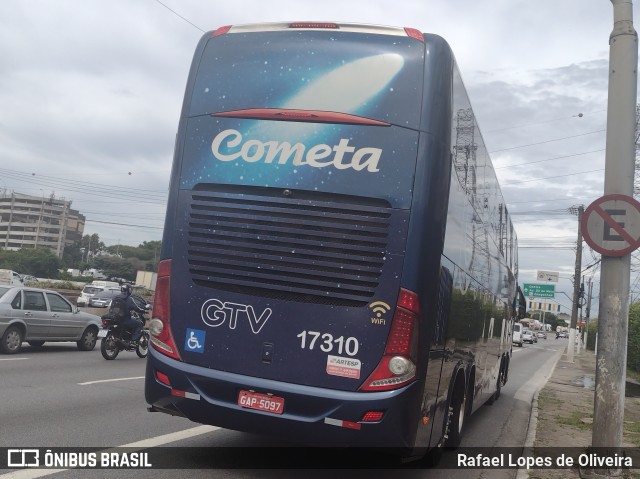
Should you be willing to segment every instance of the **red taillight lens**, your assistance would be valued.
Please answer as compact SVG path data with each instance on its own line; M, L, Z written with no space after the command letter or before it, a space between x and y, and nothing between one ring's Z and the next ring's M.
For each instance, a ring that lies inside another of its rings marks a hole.
M230 25L226 26L220 27L213 32L210 37L211 38L212 38L226 34L232 27L233 26Z
M106 319L102 319L102 322L103 326L108 327L110 323L110 320Z
M381 421L384 415L384 411L367 411L363 416L361 421L359 422L377 422Z
M302 22L296 22L298 23L293 23L288 26L291 28L309 28L330 29L338 29L338 25L334 23L324 23Z
M165 385L169 387L171 387L171 384L169 379L167 375L159 371L156 371L156 377L158 381Z
M412 312L399 307L395 311L392 323L384 354L387 355L400 355L411 356L411 351L412 341L414 334L416 315Z
M401 289L386 345L384 355L376 368L359 389L361 391L381 391L399 388L415 380L417 357L419 297L414 293L407 290Z
M399 294L398 301L398 306L406 309L418 315L419 315L420 311L419 306L419 299L416 293L405 289L401 289Z
M177 349L170 327L170 291L171 259L164 260L159 263L155 297L151 321L149 327L151 342L154 349L172 358L180 361L182 360Z
M410 37L420 41L424 43L424 38L423 34L420 30L412 28L405 28L405 33Z

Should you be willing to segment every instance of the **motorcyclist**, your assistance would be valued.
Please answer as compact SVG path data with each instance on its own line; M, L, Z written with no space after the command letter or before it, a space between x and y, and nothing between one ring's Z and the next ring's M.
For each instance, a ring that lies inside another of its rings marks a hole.
M135 311L139 313L142 318L145 310L137 306L137 305L131 297L131 286L126 284L121 287L121 294L115 298L121 298L126 301L126 309L125 316L120 324L128 330L132 332L131 337L132 342L138 341L141 335L144 323L140 320L131 316L131 311Z

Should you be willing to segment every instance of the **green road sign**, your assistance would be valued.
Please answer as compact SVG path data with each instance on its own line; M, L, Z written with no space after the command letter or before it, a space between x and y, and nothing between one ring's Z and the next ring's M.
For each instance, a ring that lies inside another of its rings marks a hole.
M555 298L555 284L532 284L524 283L523 286L523 290L524 296L528 297L537 298Z

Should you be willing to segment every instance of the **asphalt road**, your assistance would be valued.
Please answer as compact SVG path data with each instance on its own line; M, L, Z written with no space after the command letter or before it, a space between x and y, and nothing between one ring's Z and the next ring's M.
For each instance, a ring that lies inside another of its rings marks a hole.
M143 390L146 359L139 359L134 352L121 352L115 361L107 361L102 358L98 346L92 352L79 352L74 343L56 343L34 348L26 344L19 355L0 355L0 447L72 447L87 446L103 448L122 446L141 448L152 446L193 447L236 447L246 451L246 468L252 468L252 453L261 447L274 445L287 446L286 442L192 423L188 420L159 413L147 413ZM508 383L503 389L500 399L492 406L484 406L468 420L462 446L523 446L526 437L533 394L543 385L567 340L548 339L522 348L515 348ZM348 471L348 477L397 477L465 477L515 477L516 470L421 470L414 467L398 470ZM191 477L300 477L300 471L277 470L211 469L215 464L215 454L193 458L195 469L181 472ZM51 477L107 477L176 478L175 470L64 470ZM55 471L34 469L14 472L0 471L0 479L46 477ZM329 470L304 471L305 476L327 477L334 474ZM335 463L332 458L311 457L311 461ZM448 450L444 455L456 453Z

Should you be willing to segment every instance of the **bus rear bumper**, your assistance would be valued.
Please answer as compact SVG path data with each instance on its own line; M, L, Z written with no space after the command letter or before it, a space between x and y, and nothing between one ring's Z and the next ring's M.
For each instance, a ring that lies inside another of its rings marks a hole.
M288 441L312 446L331 447L371 447L403 450L413 448L418 420L417 413L420 407L421 393L420 383L415 382L399 390L379 392L356 392L332 390L239 375L200 367L172 360L150 348L147 364L145 386L145 397L151 411L183 416L195 422L241 431L275 436ZM281 414L265 412L240 406L237 402L240 390L248 390L284 398L284 408ZM364 415L371 411L384 413L382 419L376 422L363 422ZM157 371L169 379L170 385L165 385L158 378Z

